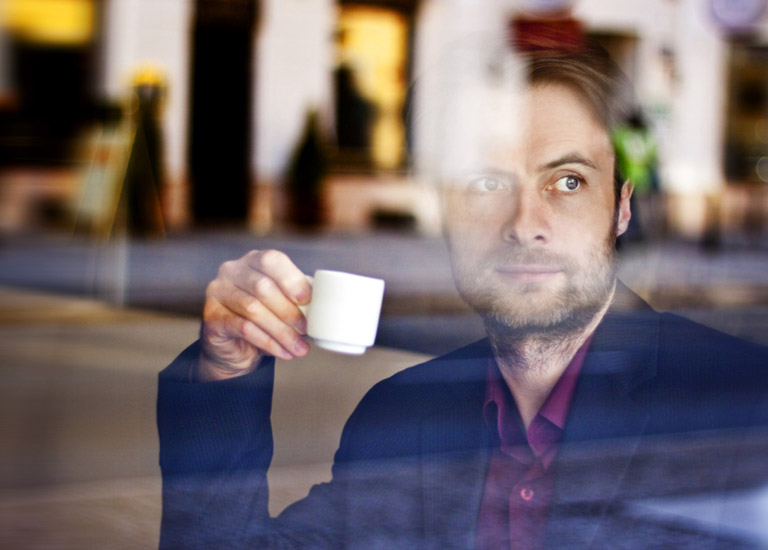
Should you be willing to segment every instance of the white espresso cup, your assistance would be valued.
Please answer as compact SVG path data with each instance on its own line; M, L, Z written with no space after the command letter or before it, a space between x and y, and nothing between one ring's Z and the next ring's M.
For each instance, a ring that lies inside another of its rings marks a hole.
M318 347L340 353L359 355L364 353L367 348L373 345L376 336L385 284L383 280L354 274L327 270L317 270L313 277L306 276L313 286L311 303L303 309L307 319L307 332Z

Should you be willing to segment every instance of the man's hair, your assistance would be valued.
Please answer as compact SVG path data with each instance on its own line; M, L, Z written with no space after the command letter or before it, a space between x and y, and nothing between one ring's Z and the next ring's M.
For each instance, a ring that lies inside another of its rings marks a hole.
M528 85L532 87L549 84L556 84L565 86L580 96L588 106L596 120L600 123L610 140L615 127L625 122L637 109L637 103L632 86L628 78L603 48L596 43L588 42L577 49L566 49L548 48L520 54L523 60ZM614 162L614 181L616 202L618 202L625 179Z

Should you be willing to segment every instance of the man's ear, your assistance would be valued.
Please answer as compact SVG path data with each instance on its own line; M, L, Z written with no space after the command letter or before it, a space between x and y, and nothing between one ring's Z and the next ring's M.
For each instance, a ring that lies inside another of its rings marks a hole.
M626 180L622 186L618 205L617 226L617 236L621 235L626 231L631 217L630 200L634 187L630 180Z

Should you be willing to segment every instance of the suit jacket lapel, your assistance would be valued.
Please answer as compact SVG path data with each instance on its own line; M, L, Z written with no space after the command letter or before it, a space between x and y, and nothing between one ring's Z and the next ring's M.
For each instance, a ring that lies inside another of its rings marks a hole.
M422 480L425 546L429 548L442 549L473 547L476 526L487 469L490 437L482 416L482 407L490 348L485 341L473 347L473 352L445 365L447 383L436 390L445 392L444 406L421 423Z
M645 429L650 412L634 399L632 393L644 382L655 376L657 364L658 315L651 311L631 314L609 314L595 333L576 387L564 433L563 443L556 464L556 482L547 535L548 545L554 547L588 548L619 489Z

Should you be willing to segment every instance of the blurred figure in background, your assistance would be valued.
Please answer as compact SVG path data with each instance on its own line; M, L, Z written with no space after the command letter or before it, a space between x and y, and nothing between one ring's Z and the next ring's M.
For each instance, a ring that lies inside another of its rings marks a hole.
M640 109L635 109L624 123L614 128L612 137L616 158L617 168L622 177L632 182L634 188L631 202L633 214L625 239L629 241L641 241L658 237L660 228L664 218L663 205L659 199L660 194L657 161L657 142Z
M163 180L163 159L161 122L164 97L166 92L165 77L159 69L148 66L137 71L133 80L133 94L131 107L134 117L135 131L123 185L127 199L128 229L131 234L139 237L160 236L164 235L164 227L160 197Z

